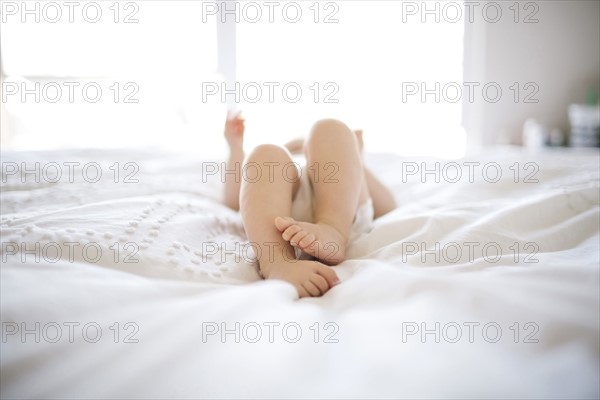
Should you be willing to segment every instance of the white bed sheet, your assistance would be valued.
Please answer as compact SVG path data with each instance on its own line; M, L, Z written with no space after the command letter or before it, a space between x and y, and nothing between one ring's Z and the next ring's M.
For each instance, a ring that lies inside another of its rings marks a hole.
M1 301L2 336L1 361L1 398L32 398L367 397L423 398L440 397L594 398L600 397L599 292L599 155L597 151L549 151L537 153L501 149L457 162L464 176L455 184L453 167L440 162L439 184L433 175L408 174L423 161L388 155L368 155L367 164L393 188L400 207L375 222L373 232L359 239L350 251L351 258L335 268L343 282L320 298L298 299L292 286L279 281L261 281L251 260L239 215L220 205L221 185L210 161L152 152L96 151L28 153L3 153ZM51 183L43 176L12 174L12 165L39 163L52 179L52 161L62 166L63 176L59 183ZM102 179L93 184L82 179L81 166L88 166L86 178L93 178L94 162L101 166ZM482 177L484 165L491 181L499 167L503 177L493 184ZM79 162L71 184L65 162ZM54 245L62 246L62 258L52 262ZM539 182L523 182L529 172ZM90 263L99 247L103 257ZM427 160L427 169L435 168L436 160ZM124 263L127 254L138 263ZM469 183L469 167L475 174ZM521 171L515 184L515 169Z

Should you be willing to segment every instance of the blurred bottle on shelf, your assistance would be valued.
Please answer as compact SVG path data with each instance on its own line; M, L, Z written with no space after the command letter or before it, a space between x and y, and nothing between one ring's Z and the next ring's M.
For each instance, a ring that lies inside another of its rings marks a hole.
M522 135L522 143L524 147L531 148L540 148L546 145L548 138L548 133L547 129L534 118L530 118L525 121L523 128Z
M600 147L600 106L597 101L597 96L595 91L590 89L587 96L587 104L574 104L570 105L568 111L570 126L570 138L569 142L572 147Z

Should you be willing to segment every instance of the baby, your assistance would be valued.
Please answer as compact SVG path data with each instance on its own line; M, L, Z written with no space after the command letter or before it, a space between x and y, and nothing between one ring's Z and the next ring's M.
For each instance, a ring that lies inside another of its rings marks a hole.
M362 164L362 132L353 132L342 122L331 119L318 121L312 128L307 139L290 142L284 147L268 144L258 145L246 158L243 149L244 120L238 115L227 119L225 126L225 136L231 151L226 165L229 171L236 170L238 174L225 174L225 205L240 212L248 239L255 245L261 275L266 279L282 279L295 286L300 297L321 296L340 281L331 267L345 261L346 247L360 215L362 220L376 218L396 208L392 193ZM299 153L303 150L308 167L299 169L293 162L291 153ZM296 256L297 251L312 258ZM301 205L300 196L304 199Z

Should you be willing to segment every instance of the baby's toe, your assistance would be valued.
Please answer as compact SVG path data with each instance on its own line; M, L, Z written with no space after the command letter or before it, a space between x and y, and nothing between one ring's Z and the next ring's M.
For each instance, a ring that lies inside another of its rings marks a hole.
M308 233L303 239L298 242L299 246L304 249L309 247L315 242L316 238L314 235L315 234Z
M328 291L330 286L325 278L317 273L316 273L310 278L311 282L317 286L322 294L323 294Z
M306 281L302 283L302 287L306 290L306 292L310 294L311 297L318 297L322 295L321 291L317 285L310 281Z
M292 245L297 246L298 246L302 239L308 235L309 233L303 230L301 230L293 236L289 241Z
M277 229L281 232L285 231L288 228L292 225L295 224L295 220L292 218L288 217L282 218L284 217L276 217L274 222Z
M288 241L298 233L302 231L302 229L297 225L293 225L289 227L282 233L282 235L283 239L287 241Z

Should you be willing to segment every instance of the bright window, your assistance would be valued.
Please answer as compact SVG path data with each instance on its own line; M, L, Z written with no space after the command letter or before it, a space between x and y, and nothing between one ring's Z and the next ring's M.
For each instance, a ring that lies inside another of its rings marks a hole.
M225 151L221 133L226 107L242 110L247 121L247 147L263 142L281 143L306 133L316 118L338 117L356 129L363 129L369 151L392 151L407 155L460 156L465 150L465 136L461 126L461 101L435 100L446 83L462 83L463 22L435 21L431 14L423 24L419 13L406 18L406 2L394 1L199 2L191 1L122 1L80 2L72 11L64 2L10 2L26 9L6 9L3 1L0 47L5 78L3 96L13 148L41 148L151 146L204 150L212 154ZM238 83L237 94L222 94L224 76L217 73L219 56L230 63L220 71ZM15 88L32 90L38 83L43 99L37 102L32 94L13 93ZM96 93L98 85L102 91L101 102L89 101ZM75 102L68 101L69 89L74 88ZM56 102L43 100L55 99L59 88L63 96ZM238 23L221 25L221 18Z
M363 128L368 149L375 151L392 151L407 155L422 155L457 157L465 152L465 135L461 127L461 101L451 102L457 96L450 90L462 83L463 41L463 20L452 23L442 17L437 24L434 15L427 15L426 23L422 23L420 13L399 1L344 1L340 2L299 2L304 17L297 23L289 23L283 15L283 6L273 13L274 23L268 23L265 16L258 24L243 20L237 27L237 78L240 83L277 81L280 85L274 94L281 100L273 104L263 101L239 105L245 112L255 142L265 140L280 141L285 137L306 133L314 119L330 116L343 119L354 129ZM302 96L296 104L283 99L282 87L288 83L289 99L294 100L296 83L302 90ZM436 82L440 99L436 104L435 93L427 95L423 102L421 89L436 91ZM287 19L294 19L294 9L289 7ZM338 103L328 103L327 95ZM448 91L444 97L443 88L447 84ZM419 7L422 2L409 2ZM254 96L248 86L249 97ZM252 18L251 9L246 12Z
M1 47L3 71L5 75L3 100L8 116L8 129L11 133L9 144L18 149L40 149L74 147L170 147L176 149L199 148L203 145L202 135L222 128L222 123L215 127L213 115L225 112L221 103L204 103L200 100L201 82L208 79L214 80L217 67L217 38L216 21L211 19L199 24L202 7L201 2L185 1L122 1L70 2L76 5L68 8L69 2L36 2L9 2L17 7L7 8L6 1L2 3Z

